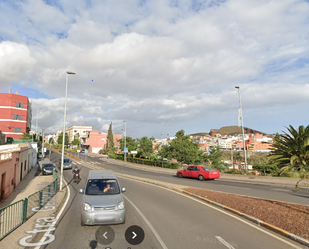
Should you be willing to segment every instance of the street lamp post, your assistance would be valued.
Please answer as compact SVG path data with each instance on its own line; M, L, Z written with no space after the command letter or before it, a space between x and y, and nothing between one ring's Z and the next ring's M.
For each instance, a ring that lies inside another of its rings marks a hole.
M63 171L64 151L65 136L66 122L66 114L67 96L68 78L69 75L74 75L75 73L76 72L67 71L66 74L66 82L65 99L64 116L63 134L62 145L62 150L61 163L61 167L60 184L60 190L62 190Z
M240 88L239 86L235 86L236 89L238 89L239 103L239 119L241 120L242 134L243 145L244 151L245 166L245 170L247 170L247 160L246 149L245 145L244 130L243 122L242 109L241 101Z
M162 148L163 140L162 139L162 135L164 134L160 134L160 141L161 139L160 143L161 141L161 146L160 151ZM161 168L163 168L163 157L161 153L161 157L162 163Z
M36 138L37 140L37 135L38 121L38 110L42 108L37 108L37 112L36 125Z
M126 121L122 121L125 123L124 138L124 162L126 162L126 151L125 153L126 145Z

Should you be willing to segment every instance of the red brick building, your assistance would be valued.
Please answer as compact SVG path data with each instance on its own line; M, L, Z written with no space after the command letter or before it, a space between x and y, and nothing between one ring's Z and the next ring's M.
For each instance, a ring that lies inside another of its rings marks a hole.
M23 132L28 134L31 129L32 111L31 105L31 101L27 98L29 97L19 95L17 91L16 94L10 93L0 93L0 129L6 137L11 137L14 139L19 139L23 136Z

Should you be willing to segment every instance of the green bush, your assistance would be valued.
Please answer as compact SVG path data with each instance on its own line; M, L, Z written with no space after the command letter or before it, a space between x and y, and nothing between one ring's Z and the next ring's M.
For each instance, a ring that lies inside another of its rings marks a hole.
M238 170L234 169L230 169L232 170L225 171L225 173L230 174L242 174L242 172Z
M295 172L291 171L293 172L284 172L279 176L281 177L296 178L301 178L302 174L301 172Z

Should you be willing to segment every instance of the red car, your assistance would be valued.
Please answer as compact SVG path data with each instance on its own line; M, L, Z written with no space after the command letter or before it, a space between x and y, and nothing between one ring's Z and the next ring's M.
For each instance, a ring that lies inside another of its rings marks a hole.
M206 179L210 179L212 180L220 177L220 172L211 168L208 166L203 166L193 165L186 168L187 169L177 171L176 175L180 178L184 177L197 178L202 181Z

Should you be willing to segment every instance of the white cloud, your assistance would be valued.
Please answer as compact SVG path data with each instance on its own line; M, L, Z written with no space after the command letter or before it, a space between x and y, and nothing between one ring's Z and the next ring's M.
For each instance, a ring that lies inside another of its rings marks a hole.
M218 3L203 1L193 5L191 1L136 1L74 1L74 7L70 2L61 0L47 3L40 0L19 1L15 4L0 3L0 19L5 25L0 27L0 84L3 91L13 82L41 91L52 99L46 100L38 97L33 100L34 109L41 105L45 108L45 116L40 123L50 130L61 129L66 75L67 70L76 72L75 76L69 76L68 97L68 124L82 122L99 130L104 129L113 121L115 130L120 130L125 119L136 136L175 132L180 128L187 130L215 128L219 126L236 124L238 103L235 85L240 85L247 124L264 127L265 117L271 118L271 127L281 127L283 122L287 122L284 116L287 111L292 112L294 107L304 106L308 97L309 56L308 41L308 19L309 3L299 0L227 1ZM278 121L271 115L283 117ZM298 122L303 122L304 118L299 115ZM257 115L263 117L257 124Z

